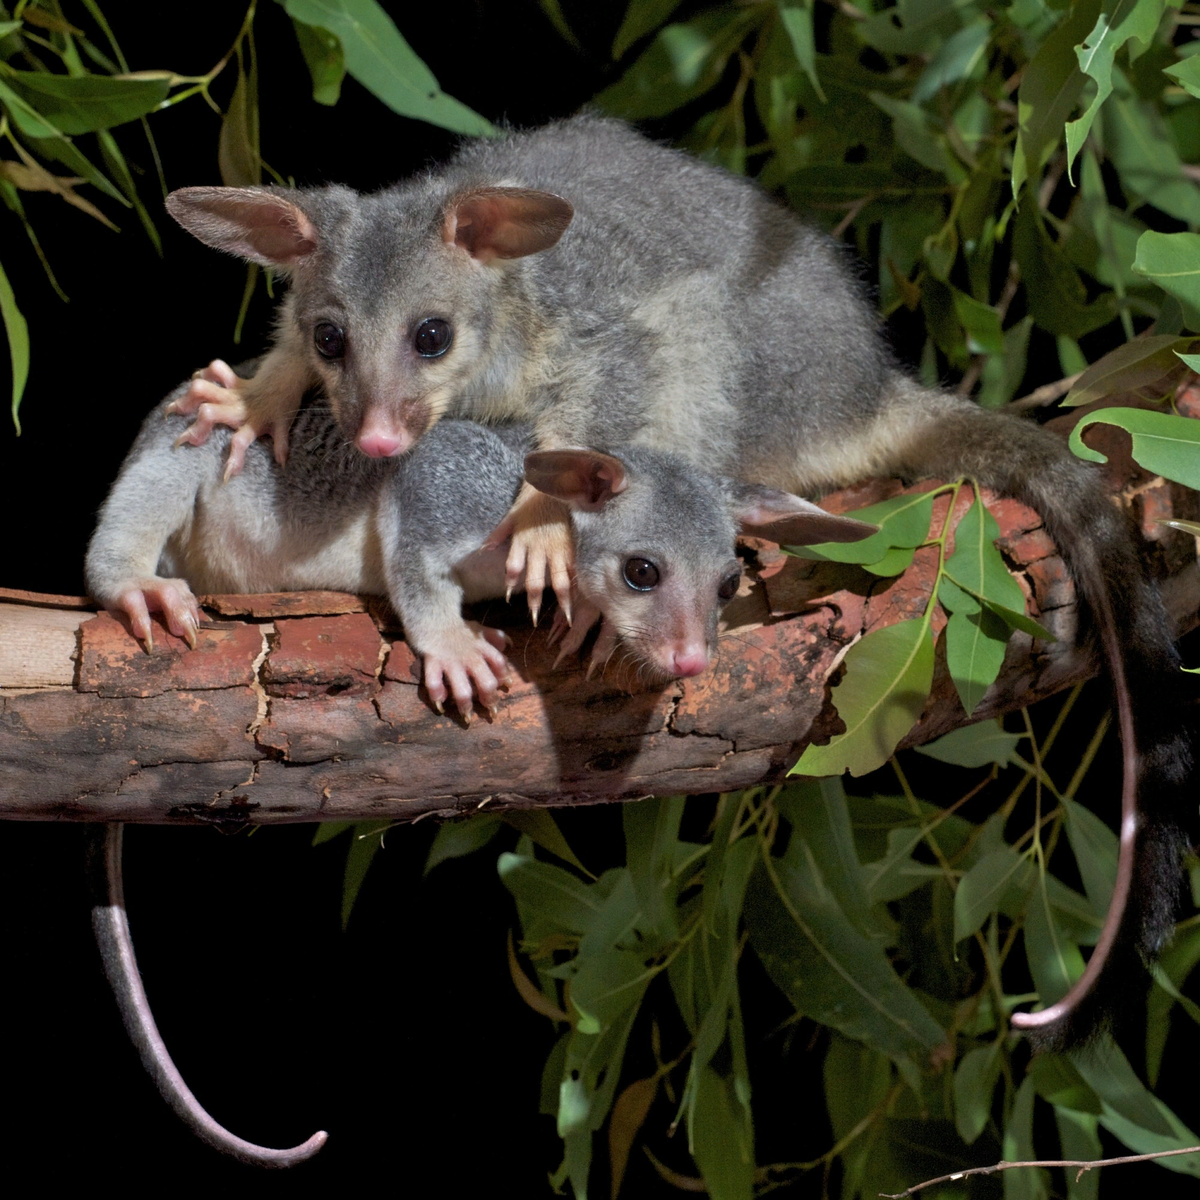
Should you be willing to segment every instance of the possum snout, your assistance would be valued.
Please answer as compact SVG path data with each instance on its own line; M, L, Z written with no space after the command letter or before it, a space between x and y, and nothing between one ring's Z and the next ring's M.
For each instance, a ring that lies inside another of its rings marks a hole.
M368 457L377 458L395 457L407 453L433 423L433 414L428 404L422 399L404 399L395 404L378 404L367 407L354 439L357 448Z

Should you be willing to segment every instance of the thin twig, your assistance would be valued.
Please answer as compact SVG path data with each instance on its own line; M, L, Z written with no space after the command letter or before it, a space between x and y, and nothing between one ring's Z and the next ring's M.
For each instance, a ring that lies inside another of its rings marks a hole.
M1076 1181L1087 1171L1096 1168L1151 1160L1200 1152L1200 1145L1187 1148L1095 1160L1039 1160L1014 1162L1002 1161L991 1166L972 1168L934 1178L913 1186L900 1193L878 1193L887 1200L902 1200L927 1188L944 1182L955 1181L971 1176L992 1174L1014 1168L1031 1167L1044 1167L1079 1168Z
M1043 385L1025 396L1011 402L1006 406L1009 410L1018 411L1047 406L1069 392L1081 376L1081 372L1063 378L1055 382Z

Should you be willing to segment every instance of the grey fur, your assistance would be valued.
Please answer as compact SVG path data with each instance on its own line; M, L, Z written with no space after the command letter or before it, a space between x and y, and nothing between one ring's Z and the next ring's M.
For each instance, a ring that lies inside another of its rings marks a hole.
M246 396L252 413L286 417L309 382L323 380L345 435L374 453L389 439L403 450L444 414L481 420L532 420L537 448L634 444L674 452L716 473L802 493L843 485L872 474L966 473L1031 503L1046 519L1094 616L1116 689L1125 741L1124 827L1118 894L1104 938L1081 982L1045 1018L1017 1017L1049 1038L1077 1036L1109 1002L1130 954L1152 957L1167 936L1174 906L1193 737L1181 717L1175 654L1154 590L1144 580L1131 536L1091 470L1035 426L982 412L965 399L920 387L893 364L868 301L841 248L765 197L753 184L649 141L618 122L588 115L466 146L450 164L369 197L340 188L213 195L212 188L172 194L169 209L200 238L234 253L246 253L237 207L265 195L284 205L299 236L283 258L269 247L255 252L292 274L293 284L259 388ZM455 235L457 206L475 191L506 186L541 190L574 206L574 217L560 238L523 257L490 256ZM444 356L423 360L411 346L416 324L429 315L452 321L456 339ZM324 320L346 330L348 351L340 363L322 359L313 347L313 327Z

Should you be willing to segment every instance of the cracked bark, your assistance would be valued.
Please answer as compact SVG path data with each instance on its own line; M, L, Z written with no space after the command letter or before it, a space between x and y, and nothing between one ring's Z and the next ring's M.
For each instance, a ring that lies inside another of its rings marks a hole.
M579 663L553 670L554 652L514 606L493 605L487 619L509 627L516 678L492 719L465 723L433 711L418 684L415 661L382 601L330 593L204 598L208 619L194 651L160 628L153 654L145 654L120 622L78 599L0 590L0 816L23 819L254 823L387 818L406 821L479 809L591 803L656 794L724 791L780 779L811 739L824 740L839 728L829 679L848 643L868 630L921 614L937 560L922 551L904 576L882 581L857 568L784 557L772 544L751 540L743 593L728 608L719 660L705 676L649 688L619 662L589 681ZM1074 590L1035 513L1007 499L991 500L1002 547L1038 618L1061 639L1048 645L1014 634L1001 675L973 717L995 717L1093 674L1092 654L1074 644ZM1140 522L1179 631L1195 626L1200 599L1194 540L1155 523L1165 514L1196 519L1196 494L1146 478L1117 454L1109 474ZM940 657L932 694L906 745L927 741L967 721ZM897 481L875 481L825 499L835 512L860 507L902 490Z

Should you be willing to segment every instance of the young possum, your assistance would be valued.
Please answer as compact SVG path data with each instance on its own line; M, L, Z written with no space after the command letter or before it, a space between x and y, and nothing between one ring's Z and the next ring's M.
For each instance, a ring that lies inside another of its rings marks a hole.
M443 416L532 420L536 448L629 443L675 451L724 475L809 494L876 474L955 477L964 473L1037 509L1067 560L1112 676L1125 757L1119 866L1112 906L1085 973L1058 1004L1012 1021L1050 1045L1077 1041L1112 1011L1121 982L1142 977L1130 968L1156 955L1174 927L1192 751L1172 641L1155 588L1146 581L1127 521L1114 510L1094 471L1033 424L981 410L966 399L920 386L896 366L844 249L770 200L751 183L648 140L619 122L587 115L466 145L451 162L372 196L330 186L311 190L191 188L168 197L170 213L205 243L282 271L293 281L260 382L243 393L198 386L180 407L201 412L193 437L201 441L216 420L236 422L242 401L250 414L236 447L269 430L282 457L292 411L311 380L322 380L342 429L368 457L402 454ZM527 566L526 586L535 610L547 575L560 596L569 587L567 527L527 485L496 536L515 530L507 566L512 579Z
M145 422L101 511L85 564L89 590L98 601L128 617L135 635L152 647L149 609L161 610L170 629L193 644L200 620L194 590L247 592L319 587L388 594L403 620L409 644L423 656L426 688L440 710L448 693L466 718L475 694L490 707L507 673L503 632L463 620L462 601L500 596L507 590L503 553L478 549L526 479L572 507L578 548L580 613L562 652L577 650L594 619L603 619L592 661L603 661L620 642L657 679L695 675L706 669L715 651L719 610L736 593L742 570L734 549L739 523L788 542L858 540L876 528L775 490L725 481L673 456L634 447L610 454L583 448L526 454L531 430L446 420L403 459L368 459L347 446L323 399L305 405L294 424L292 453L285 467L276 466L263 446L251 446L241 476L222 484L222 459L229 438L214 438L204 447L176 447L184 420L166 414L170 396ZM138 974L122 896L120 826L100 827L91 844L94 930L127 1029L151 1077L176 1113L207 1143L243 1161L273 1167L290 1166L315 1154L325 1140L324 1132L289 1150L270 1150L239 1139L212 1119L187 1088L159 1036Z

